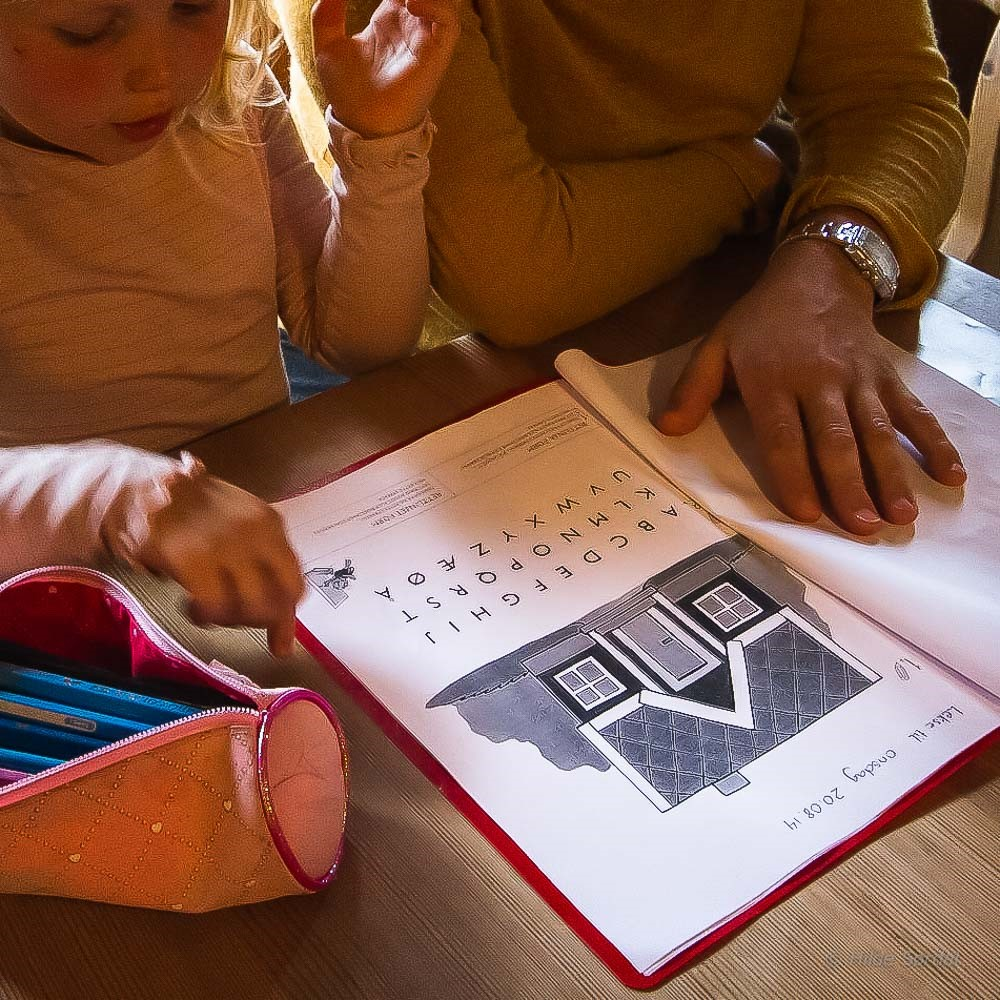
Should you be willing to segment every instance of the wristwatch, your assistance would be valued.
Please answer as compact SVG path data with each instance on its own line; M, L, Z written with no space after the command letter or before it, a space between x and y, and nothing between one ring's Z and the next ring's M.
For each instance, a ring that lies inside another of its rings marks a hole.
M792 230L782 242L789 242L801 239L817 239L826 240L840 247L874 288L878 300L882 303L890 301L896 293L899 274L899 264L889 244L868 226L848 221L840 222L833 220L814 220Z

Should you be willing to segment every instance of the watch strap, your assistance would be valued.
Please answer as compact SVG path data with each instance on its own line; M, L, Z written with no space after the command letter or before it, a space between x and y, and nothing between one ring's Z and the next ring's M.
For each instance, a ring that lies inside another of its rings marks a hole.
M840 247L875 290L878 300L883 303L893 299L898 285L899 271L898 261L888 243L870 227L855 222L832 219L817 219L804 224L792 230L781 243L807 239L825 240Z

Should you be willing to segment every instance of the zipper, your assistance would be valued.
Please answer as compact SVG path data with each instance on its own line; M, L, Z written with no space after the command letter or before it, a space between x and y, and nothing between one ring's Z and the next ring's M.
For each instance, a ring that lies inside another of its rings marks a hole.
M93 750L35 774L29 774L0 788L0 808L4 805L3 799L9 792L17 790L37 780L49 780L56 777L66 770L84 761L94 761L105 755L118 751L131 744L171 729L181 727L196 721L203 722L212 717L232 716L234 722L238 718L261 715L261 709L242 706L212 708L155 726Z

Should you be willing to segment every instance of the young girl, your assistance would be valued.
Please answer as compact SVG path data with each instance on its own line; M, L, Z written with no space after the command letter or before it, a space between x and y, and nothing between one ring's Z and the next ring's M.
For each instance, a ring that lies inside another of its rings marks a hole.
M329 191L304 153L282 98L264 63L271 35L261 0L0 0L0 446L0 577L43 563L91 560L108 553L176 579L188 592L196 622L266 627L275 654L290 652L302 575L276 514L258 499L205 473L195 460L155 454L288 399L278 343L278 316L297 345L338 371L360 371L410 352L419 334L429 284L421 200L432 130L427 111L459 32L453 0L384 0L363 34L345 34L343 0L319 0L314 9L314 46L329 104L327 119L338 172Z

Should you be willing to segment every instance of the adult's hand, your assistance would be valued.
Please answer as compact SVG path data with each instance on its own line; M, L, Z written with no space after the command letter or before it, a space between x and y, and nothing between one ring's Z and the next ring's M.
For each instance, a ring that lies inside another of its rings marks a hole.
M346 34L346 0L317 0L312 9L313 37L317 74L335 118L343 125L365 137L374 138L405 131L420 125L444 74L460 33L456 0L384 0L375 11L367 27L357 35Z
M904 434L923 457L926 470L937 481L957 488L967 478L958 453L932 413L908 390L894 370L873 320L873 290L839 248L813 239L782 244L752 290L735 303L694 354L677 382L667 408L655 421L660 430L669 435L685 434L699 425L728 382L734 383L743 399L780 507L796 520L815 521L822 512L820 494L824 489L836 520L849 532L869 536L887 523L908 524L918 516L906 465L911 461L896 432Z

